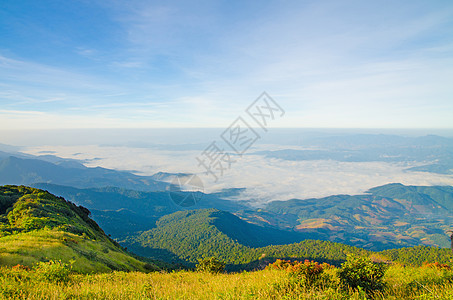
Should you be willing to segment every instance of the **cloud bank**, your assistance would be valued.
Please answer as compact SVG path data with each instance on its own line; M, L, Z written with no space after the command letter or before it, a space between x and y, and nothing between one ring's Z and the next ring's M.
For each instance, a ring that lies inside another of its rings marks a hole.
M453 185L453 176L421 172L408 172L403 169L419 165L410 163L360 162L341 162L330 160L304 161L288 161L255 155L245 155L232 164L230 169L225 171L224 175L216 183L213 177L205 174L203 169L199 167L195 158L200 155L200 151L167 151L144 148L122 147L104 147L94 145L90 146L48 146L30 147L25 152L38 155L44 151L55 151L54 154L61 157L85 160L85 165L92 167L97 166L122 170L132 170L137 174L150 175L160 172L180 173L197 173L203 181L206 192L211 193L227 188L247 188L236 200L240 201L248 201L251 205L259 206L272 200L286 200L294 198L303 199L327 196L337 194L360 194L373 187L389 183L399 182L408 185Z

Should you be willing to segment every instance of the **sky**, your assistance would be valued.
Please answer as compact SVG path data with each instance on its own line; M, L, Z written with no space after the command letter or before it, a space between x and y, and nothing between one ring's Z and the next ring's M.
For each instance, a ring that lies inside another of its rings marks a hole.
M15 130L82 128L155 128L228 127L265 90L285 111L285 115L271 125L278 127L340 128L453 128L453 2L449 0L340 1L336 0L302 1L99 1L1 0L0 5L0 129Z

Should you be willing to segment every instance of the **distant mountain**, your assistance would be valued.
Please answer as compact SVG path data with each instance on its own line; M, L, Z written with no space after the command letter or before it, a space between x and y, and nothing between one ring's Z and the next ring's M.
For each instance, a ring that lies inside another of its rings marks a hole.
M259 210L238 212L237 215L250 222L266 226L274 226L306 233L318 233L319 238L348 244L372 250L380 250L404 246L429 245L445 247L449 247L449 241L445 233L453 225L453 186L434 186L430 187L410 186L405 186L401 184L389 184L383 186L370 189L368 193L363 195L337 195L316 199L277 201L270 202L263 208Z
M377 148L399 148L422 147L429 147L434 148L449 147L453 147L453 139L432 134L424 136L411 137L391 134L327 134L323 136L319 135L305 140L299 145L309 145L329 149L335 148L338 149L354 149Z
M115 238L121 239L136 232L150 229L154 227L156 220L165 215L178 211L199 208L215 208L227 211L234 212L247 208L239 202L224 200L216 194L203 194L200 201L193 207L185 208L177 205L172 201L168 192L161 191L151 192L144 192L113 187L82 189L66 186L62 186L53 184L39 183L32 186L47 190L52 193L70 200L79 205L83 205L91 210L94 218L105 230Z
M449 160L443 159L440 163L436 163L419 166L406 169L406 170L416 172L427 172L440 174L451 175L453 174L453 159Z
M450 249L421 246L388 250L376 253L348 245L327 241L315 240L306 238L319 238L318 233L300 233L253 225L228 212L212 209L200 209L179 211L160 217L153 227L137 235L129 235L124 242L128 249L140 255L148 257L148 261L164 261L170 266L176 263L192 267L200 258L214 256L227 263L227 269L233 271L259 269L278 258L291 259L309 259L338 265L346 259L347 254L371 255L376 254L379 259L390 259L408 264L419 265L425 261L447 263L451 258ZM36 262L50 260L74 261L74 270L80 272L93 272L115 270L155 270L159 267L152 263L146 263L131 256L115 242L105 235L103 230L89 217L89 210L42 190L21 186L2 186L0 191L0 265L10 266L19 264L31 266ZM113 229L129 222L145 225L144 216L125 209L119 209L113 216L124 221L115 224L116 219L109 223ZM377 188L376 193L408 193L404 186L398 185ZM108 218L112 211L99 211ZM418 193L418 187L410 187L413 193ZM332 235L337 233L331 230Z
M41 159L20 158L14 156L10 156L0 161L0 185L8 184L25 185L30 185L36 183L48 183L72 186L80 188L102 187L111 186L146 191L165 190L169 185L168 183L157 181L148 176L141 176L135 175L129 172L112 170L99 167L89 168L75 162L70 162L66 160L62 161L58 164ZM46 160L50 160L50 157L45 157Z
M294 199L287 201L274 201L259 209L248 206L246 201L236 201L230 200L238 197L244 189L228 189L212 194L200 194L202 200L190 209L214 208L232 213L247 222L270 229L295 233L373 250L380 250L406 246L427 245L449 247L449 241L445 234L453 222L453 194L452 187L410 187L399 184L391 184L371 189L365 195L335 195L318 199ZM152 176L139 176L131 173L101 168L87 168L77 161L63 159L48 154L35 158L8 156L0 161L0 184L25 184L44 189L89 208L93 214L93 218L115 238L121 241L132 235L154 228L157 220L163 216L179 211L188 210L173 203L167 190L171 184L159 180L169 180L172 176L189 174L158 173ZM443 153L445 145L449 145L450 139L429 136L421 139L410 139L411 148L417 149L416 144L425 147L429 145ZM399 139L390 138L393 144ZM400 142L406 148L407 142ZM383 142L388 138L382 136Z
M287 232L295 232L307 237L343 243L372 250L381 250L408 246L427 245L449 247L449 240L445 232L450 229L453 223L453 187L445 186L422 187L418 186L405 186L401 184L390 184L374 188L364 195L336 195L317 199L274 201L259 209L245 206L241 202L222 199L240 191L235 189L212 194L204 194L197 206L185 208L173 204L167 192L142 192L117 188L80 189L49 184L36 184L35 187L42 188L86 207L92 211L94 219L110 234L115 238L121 240L138 232L154 228L157 220L163 216L176 212L191 209L213 208L232 213L247 222L266 228L267 232L278 229ZM253 244L254 238L247 237L251 244L244 242L244 245L261 246L265 244ZM233 227L236 222L228 221L226 227Z
M453 186L407 186L398 183L394 183L369 189L369 193L376 196L398 199L404 199L408 201L405 206L409 209L425 214L430 214L429 210L431 210L431 214L435 211L451 213L453 212ZM412 204L411 208L407 206Z
M0 194L0 265L7 265L11 266L19 264L31 266L38 261L55 260L60 260L68 264L72 259L74 270L80 272L90 272L120 270L139 270L144 271L158 268L138 260L126 252L115 242L107 237L102 229L89 217L90 213L88 209L74 204L42 190L21 186L1 186Z
M307 146L307 149L284 149L272 151L257 151L250 154L263 155L267 157L293 161L310 160L332 160L348 162L369 162L373 161L390 162L414 162L423 163L424 165L406 169L409 171L430 172L444 174L453 174L453 139L432 135L421 137L406 137L391 135L375 135L364 134L360 135L349 135L333 136L310 139L301 144Z
M4 152L8 152L10 153L15 152L13 153L18 153L19 150L20 152L20 147L9 145L4 144L0 143L0 153L4 151Z
M326 241L305 239L295 243L287 243L304 237L304 235L295 235L285 231L279 231L252 225L241 220L232 214L214 209L202 209L204 210L181 211L162 217L157 223L155 228L144 232L140 236L129 238L126 244L133 251L141 255L189 265L193 265L199 258L214 256L227 263L228 270L237 270L262 268L277 258L298 259L309 259L338 265L346 259L347 254L370 255L374 252L343 244ZM425 261L431 261L448 262L451 257L450 250L423 246L418 246L414 248L403 248L376 253L383 257L387 257L405 263L416 265L420 265Z
M1 151L0 149L0 161L4 159L9 158L11 156L17 157L20 158L33 158L33 157L26 154L21 153L17 152L11 153L13 152L7 151L9 152Z
M41 155L29 157L28 158L36 159L41 160L52 163L56 165L68 168L73 168L84 169L86 168L81 161L74 159L72 159L62 158L54 155L46 154L45 155Z
M173 178L177 176L180 177L184 177L194 175L190 173L173 173L163 172L159 172L154 174L150 177L154 179L154 180L163 181L169 181L173 179Z

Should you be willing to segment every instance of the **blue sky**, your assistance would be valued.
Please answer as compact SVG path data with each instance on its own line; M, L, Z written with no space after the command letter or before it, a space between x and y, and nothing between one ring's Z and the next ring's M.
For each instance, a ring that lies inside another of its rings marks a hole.
M286 111L285 116L272 125L279 127L386 128L453 128L453 1L448 1L230 1L29 1L1 0L0 5L0 129L78 128L227 127L262 91L267 91Z

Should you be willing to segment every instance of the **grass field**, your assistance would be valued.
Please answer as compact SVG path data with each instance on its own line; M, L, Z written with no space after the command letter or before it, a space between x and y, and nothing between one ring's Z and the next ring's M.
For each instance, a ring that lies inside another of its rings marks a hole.
M107 272L113 270L120 270L127 271L138 270L145 271L144 267L145 263L132 257L108 241L96 240L66 232L51 230L37 230L29 232L0 237L0 266L14 266L18 264L30 266L40 261L53 260L57 259L67 263L73 260L77 262L73 267L75 271L83 273L98 272Z
M288 275L288 271L269 269L260 271L224 274L216 274L186 271L178 271L166 273L154 272L150 273L117 271L108 273L85 275L71 273L55 279L43 278L40 270L36 269L29 270L21 268L2 267L0 275L0 299L364 299L368 298L373 299L453 299L453 271L448 269L432 267L405 267L398 265L392 265L387 271L383 279L385 285L383 289L367 295L363 290L350 288L341 284L337 275L338 269L333 267L325 271L323 277L313 285L308 286L301 284Z

